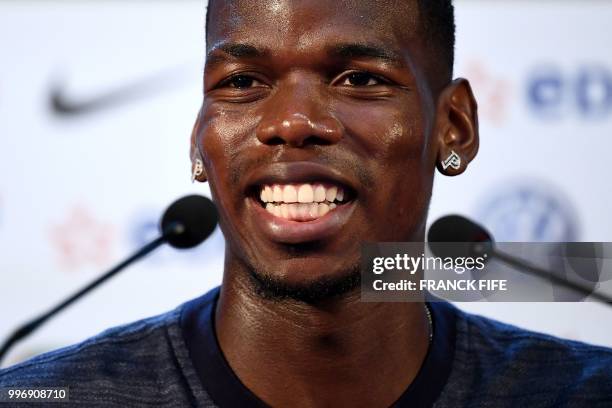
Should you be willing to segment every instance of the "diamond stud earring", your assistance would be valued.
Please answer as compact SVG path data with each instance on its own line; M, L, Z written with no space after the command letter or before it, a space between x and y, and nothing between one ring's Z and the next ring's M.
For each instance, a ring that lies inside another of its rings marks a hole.
M197 178L202 175L204 170L203 163L201 159L196 159L194 163L194 165L192 175L192 183L194 183Z
M449 156L441 163L444 170L447 170L449 167L455 170L459 170L461 167L461 158L455 151L451 150L451 152Z

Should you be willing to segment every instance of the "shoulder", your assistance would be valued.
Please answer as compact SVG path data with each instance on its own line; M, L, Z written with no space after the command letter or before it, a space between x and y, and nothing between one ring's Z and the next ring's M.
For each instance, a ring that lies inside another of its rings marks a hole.
M15 387L69 387L70 402L109 403L124 401L124 396L132 396L135 403L146 403L146 398L150 397L159 403L159 392L179 377L177 364L173 355L169 327L178 321L180 308L165 314L111 329L78 344L38 356L28 361L0 371L0 388Z
M582 406L588 405L595 406L612 400L612 349L560 338L523 329L480 316L470 314L454 309L457 316L456 360L455 373L461 373L460 378L454 377L458 382L501 400L527 401L555 405L572 402Z
M458 346L464 346L467 352L475 352L483 356L496 356L517 363L521 362L537 366L544 365L550 367L561 365L568 367L576 364L590 366L594 368L602 367L612 359L612 349L606 347L587 344L582 342L574 341L524 329L480 316L459 312L461 316L458 322L457 330L463 340Z

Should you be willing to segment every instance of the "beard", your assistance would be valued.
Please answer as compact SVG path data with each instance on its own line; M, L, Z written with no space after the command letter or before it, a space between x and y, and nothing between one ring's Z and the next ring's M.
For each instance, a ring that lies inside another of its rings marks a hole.
M359 264L346 270L334 277L325 277L312 281L301 283L290 283L280 278L277 278L259 270L249 268L251 285L256 295L266 300L279 301L291 300L308 304L314 304L330 300L341 297L353 291L361 285L361 272Z

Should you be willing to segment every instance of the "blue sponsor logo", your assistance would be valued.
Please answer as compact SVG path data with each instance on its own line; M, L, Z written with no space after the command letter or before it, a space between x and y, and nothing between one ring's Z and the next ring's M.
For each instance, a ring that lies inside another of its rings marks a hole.
M579 66L575 71L563 71L557 67L551 66L537 69L529 78L527 86L527 99L532 112L543 119L561 119L570 115L577 115L585 119L599 120L610 118L612 114L612 72L609 68L598 65Z
M481 202L483 203L477 210L475 216L492 232L497 242L567 242L579 240L579 223L574 209L568 198L559 190L545 182L521 181L512 183L501 183L504 187L487 195Z

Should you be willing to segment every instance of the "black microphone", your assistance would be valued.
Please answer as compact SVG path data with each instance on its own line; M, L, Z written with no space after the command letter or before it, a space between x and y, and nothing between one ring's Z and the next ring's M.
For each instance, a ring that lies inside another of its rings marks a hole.
M429 246L434 254L440 257L481 256L491 251L494 247L494 240L491 233L483 227L460 215L448 215L439 219L430 226L428 233L428 240ZM455 243L452 245L447 245L444 243Z
M467 257L482 256L486 255L485 259L489 260L493 258L513 267L519 271L541 278L568 288L586 296L590 297L612 306L612 297L595 291L590 287L581 283L564 279L546 270L506 253L496 249L492 234L479 224L469 219L459 215L449 215L439 219L432 224L428 232L428 243L431 250L437 257ZM444 243L455 243L450 245Z
M29 335L49 319L83 296L91 291L135 261L145 256L166 242L173 247L181 249L196 247L212 234L218 224L218 216L216 208L212 201L205 197L191 194L176 201L165 211L160 223L161 236L145 246L121 263L47 312L17 329L5 342L0 349L0 362L12 346Z

